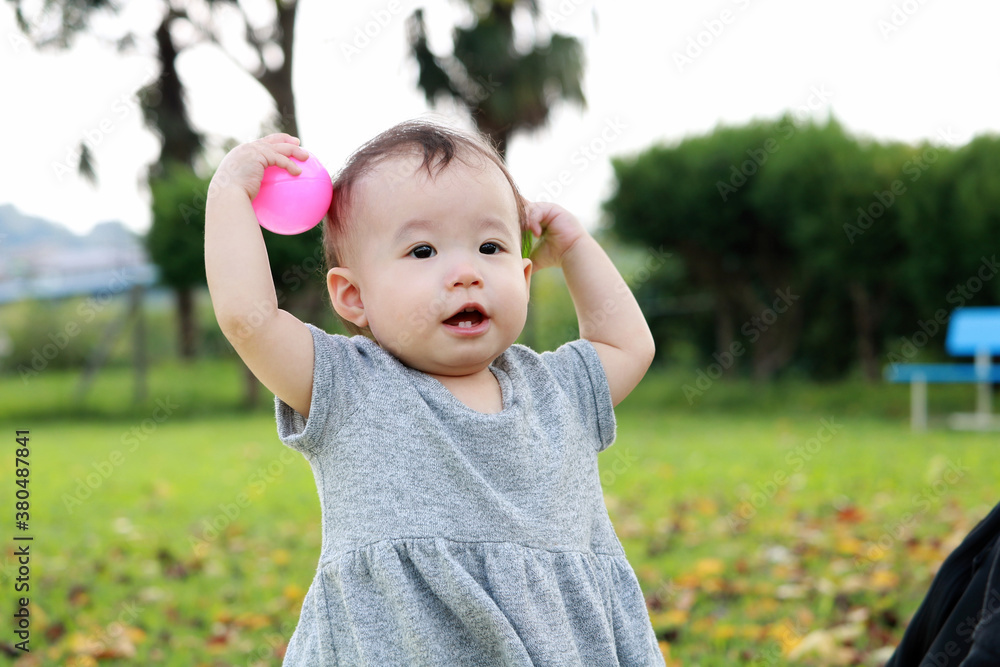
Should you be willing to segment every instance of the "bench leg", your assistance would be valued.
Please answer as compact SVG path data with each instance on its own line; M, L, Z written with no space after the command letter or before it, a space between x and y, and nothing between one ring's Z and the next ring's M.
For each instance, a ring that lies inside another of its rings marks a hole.
M911 429L916 432L923 432L927 430L927 382L921 377L914 377L911 383Z
M990 420L991 406L991 388L990 383L986 382L977 383L977 397L976 406L977 419L981 420L983 428L986 428Z
M975 357L975 364L977 375L982 380L977 385L976 416L978 428L985 430L990 428L991 398L991 384L985 379L989 376L991 361L991 355L988 350L979 349Z

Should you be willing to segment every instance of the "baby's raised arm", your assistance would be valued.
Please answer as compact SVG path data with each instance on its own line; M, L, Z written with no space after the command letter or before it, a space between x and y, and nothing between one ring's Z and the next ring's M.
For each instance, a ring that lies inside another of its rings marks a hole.
M289 155L304 161L309 154L298 145L298 140L286 134L276 134L236 147L224 158L212 180L207 197L205 247L207 281L215 314L221 330L256 377L271 391L303 416L308 416L312 390L313 366L313 341L308 328L290 313L279 309L265 245L251 202L258 191L265 167L273 165L285 168L293 175L302 171Z
M542 241L532 254L533 271L550 266L561 266L578 318L580 337L594 344L608 380L612 401L615 406L630 393L643 377L652 361L655 350L654 342L646 320L628 286L603 249L574 216L558 205L547 203L527 203L529 226L535 235L542 237Z

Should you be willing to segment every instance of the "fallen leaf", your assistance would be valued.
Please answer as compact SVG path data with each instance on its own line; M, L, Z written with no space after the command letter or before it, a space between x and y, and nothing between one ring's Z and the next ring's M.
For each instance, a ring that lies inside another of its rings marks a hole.
M718 575L722 573L724 569L724 563L721 559L715 558L707 558L696 561L695 568L695 574L700 577L705 577L713 575Z
M888 590L895 589L898 585L900 580L899 575L894 572L887 570L876 570L870 577L871 586L879 590Z
M837 510L836 517L837 521L844 523L857 523L864 520L865 516L863 510L856 506L850 505Z

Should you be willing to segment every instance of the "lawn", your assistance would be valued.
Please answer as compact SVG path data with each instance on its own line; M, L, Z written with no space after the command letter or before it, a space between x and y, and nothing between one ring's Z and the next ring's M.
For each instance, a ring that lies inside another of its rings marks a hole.
M670 665L878 665L898 639L940 562L997 500L998 436L934 430L922 435L908 432L905 387L781 384L766 388L719 382L691 405L679 390L685 376L657 373L619 408L618 441L600 457L609 514L647 595L651 617ZM256 411L239 412L238 369L230 362L154 368L147 401L130 405L126 370L106 372L83 405L67 407L75 377L53 369L25 383L15 375L0 379L0 396L11 454L0 459L0 476L13 480L14 429L31 429L31 653L15 664L277 665L315 568L320 546L318 497L308 464L278 442L266 395ZM971 405L971 391L947 388L931 395L934 412ZM15 572L13 540L5 539L0 586L7 601ZM9 630L0 644L13 642Z

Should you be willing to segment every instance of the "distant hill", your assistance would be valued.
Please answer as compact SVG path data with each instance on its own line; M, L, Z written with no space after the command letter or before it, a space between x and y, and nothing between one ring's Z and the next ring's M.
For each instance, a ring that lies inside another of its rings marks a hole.
M0 256L4 256L10 249L45 243L71 243L76 239L80 238L68 229L56 223L40 218L23 214L12 204L0 205Z
M151 264L142 239L119 222L98 223L87 235L78 235L62 225L39 217L23 214L12 205L0 205L0 303L28 298L57 298L109 289L109 284L122 288L132 283L151 284L155 281L155 269Z
M106 245L142 247L141 239L118 221L98 223L87 235L78 235L62 225L42 218L25 214L19 211L13 204L0 205L0 257L4 256L7 250L29 246L97 246Z

